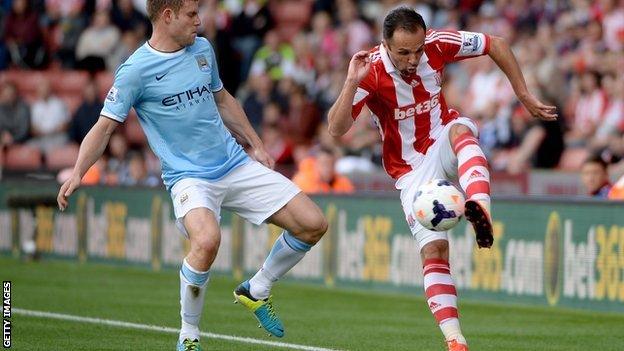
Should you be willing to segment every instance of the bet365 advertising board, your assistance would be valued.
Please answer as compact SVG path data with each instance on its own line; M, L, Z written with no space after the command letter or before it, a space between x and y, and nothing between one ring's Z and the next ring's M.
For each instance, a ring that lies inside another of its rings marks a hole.
M495 244L491 249L477 249L471 228L463 221L450 232L451 269L462 298L624 312L624 204L564 199L556 200L500 199L493 204ZM189 243L176 229L170 196L163 190L128 188L82 187L71 199L69 209L62 213L53 207L20 205L7 207L7 199L35 199L47 194L55 197L58 188L53 185L2 182L0 186L0 251L17 256L33 248L43 256L74 258L79 261L111 261L149 266L155 269L178 267ZM403 291L422 295L422 269L417 246L410 234L398 201L398 193L388 196L321 196L313 198L322 208L330 224L328 233L288 275L292 278L328 285ZM240 278L256 272L281 230L273 226L255 226L224 210L221 220L221 246L212 270Z

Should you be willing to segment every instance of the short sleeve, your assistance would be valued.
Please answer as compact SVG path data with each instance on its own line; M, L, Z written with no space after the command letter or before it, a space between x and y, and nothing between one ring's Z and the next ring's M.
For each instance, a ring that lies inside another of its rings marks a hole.
M352 118L355 120L360 114L363 107L367 102L376 90L375 86L376 81L375 76L374 69L372 66L369 73L360 83L357 88L352 105Z
M217 65L216 55L210 43L208 43L210 49L211 55L210 54L211 64L211 80L210 85L212 93L220 91L223 87L223 84L220 78L219 74L218 63Z
M129 110L134 106L141 94L141 85L139 73L131 64L124 64L116 71L114 82L107 95L104 102L104 106L101 112L102 115L122 123L127 117Z
M435 45L440 52L445 62L456 62L468 58L480 56L488 54L490 43L490 39L488 35L482 33L463 31L446 30L442 31L432 31L428 33L426 43Z

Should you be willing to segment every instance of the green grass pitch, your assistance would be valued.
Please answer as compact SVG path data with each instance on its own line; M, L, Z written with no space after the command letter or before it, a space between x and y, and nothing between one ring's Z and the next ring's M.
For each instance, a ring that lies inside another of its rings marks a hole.
M259 328L251 315L240 306L233 304L232 291L239 282L228 277L214 276L209 283L201 326L202 331L257 339L341 350L445 350L441 334L423 300L421 290L414 291L413 295L380 293L334 289L285 281L277 284L273 291L277 311L285 324L286 336L281 339L270 338ZM12 281L12 308L50 312L174 328L179 326L179 283L177 270L157 272L134 267L52 260L36 262L23 262L7 257L0 257L0 279ZM624 315L584 312L559 309L502 305L460 300L461 325L473 351L494 350L624 350ZM36 317L15 313L12 317L12 350L174 350L177 334ZM202 344L204 350L270 350L289 349L203 337Z

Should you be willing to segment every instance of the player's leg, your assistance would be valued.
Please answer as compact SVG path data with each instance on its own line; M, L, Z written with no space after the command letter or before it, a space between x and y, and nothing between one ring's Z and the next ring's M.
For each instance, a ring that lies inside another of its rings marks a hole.
M190 241L190 250L184 259L180 271L180 302L181 328L178 341L177 350L201 350L199 346L199 324L203 308L205 292L209 281L209 270L217 254L220 241L220 233L218 221L220 199L223 193L218 184L196 179L183 179L174 185L171 191L174 207L174 211L177 219L176 224L181 231Z
M468 350L466 340L461 331L457 303L457 293L454 281L451 276L449 261L449 246L446 232L436 232L428 230L417 222L411 221L410 226L413 234L421 250L421 261L423 265L423 286L425 291L426 301L444 336L450 351L463 351Z
M327 222L322 212L314 202L304 193L299 193L283 207L270 217L267 221L285 229L276 241L262 267L250 280L251 293L258 298L265 298L269 296L272 285L300 261L305 255L321 238L327 229Z
M183 223L190 240L190 250L183 262L180 272L180 282L181 328L179 339L178 350L185 350L189 342L199 341L199 325L204 303L204 298L209 279L209 270L216 256L220 242L220 232L218 223L212 211L206 208L196 208L189 211L183 219Z
M280 174L268 169L255 161L243 167L232 176L231 193L224 199L224 207L232 209L253 223L258 224L265 222L273 223L285 229L276 241L262 267L252 278L240 284L234 293L236 299L253 312L263 327L273 335L280 337L284 335L284 328L276 315L269 295L272 285L300 261L316 242L320 239L327 229L327 223L320 209L289 180Z
M275 242L270 252L259 271L250 279L240 284L234 292L235 298L253 312L260 323L272 336L283 337L285 329L275 312L271 299L270 292L273 284L295 266L320 239L327 229L327 223L320 209L303 193L299 193L283 207L270 217L267 221L285 229Z
M457 293L455 285L451 275L449 261L449 248L447 239L438 239L440 233L432 234L425 230L418 234L419 242L428 242L421 248L421 259L423 263L423 267L424 287L428 305L446 340L449 350L454 351L467 350L467 343L461 331L457 303Z
M441 232L428 230L415 220L412 207L418 187L432 179L444 177L444 172L439 161L440 151L440 144L435 144L428 152L421 168L405 178L405 187L401 188L401 202L411 232L417 242L420 249L421 259L423 266L424 288L428 306L439 325L451 350L450 346L452 342L467 350L466 341L462 334L459 323L457 305L457 294L454 282L450 274L448 236L446 232ZM463 350L459 348L455 350Z
M453 154L457 160L457 174L460 185L466 194L465 215L467 220L471 222L475 231L477 243L479 247L490 247L493 242L492 228L490 212L490 177L487 160L480 146L476 137L476 131L473 131L467 124L457 123L450 127L448 135Z

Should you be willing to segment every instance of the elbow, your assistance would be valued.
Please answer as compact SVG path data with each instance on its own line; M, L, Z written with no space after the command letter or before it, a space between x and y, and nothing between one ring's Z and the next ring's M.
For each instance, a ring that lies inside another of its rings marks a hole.
M328 129L328 133L333 137L339 137L345 134L346 132L347 131L343 129L345 128L338 128L335 124L329 123Z
M341 133L330 127L329 126L328 131L330 135L330 136L335 137L339 137L343 135L345 133Z
M505 39L499 36L495 36L493 35L491 36L490 37L490 48L489 50L490 54L495 53L501 52L501 51L506 49L508 50L510 49L509 45Z
M327 117L328 123L328 133L333 137L339 137L345 134L350 128L353 122L350 113L345 113L341 111L337 111L332 107L328 113Z
M502 37L495 35L489 35L490 39L492 42L501 43L507 43L505 39Z

